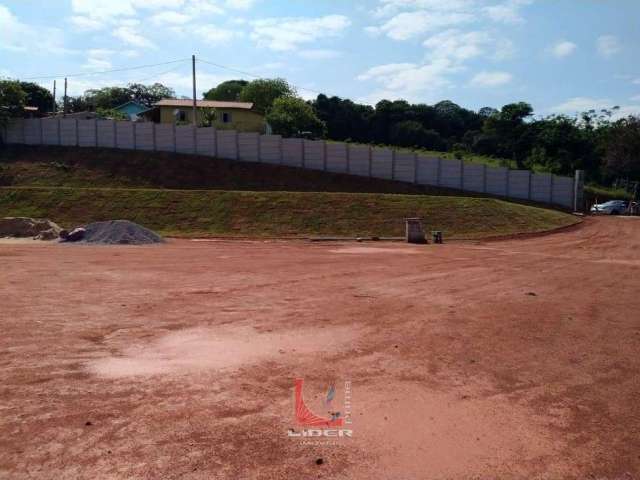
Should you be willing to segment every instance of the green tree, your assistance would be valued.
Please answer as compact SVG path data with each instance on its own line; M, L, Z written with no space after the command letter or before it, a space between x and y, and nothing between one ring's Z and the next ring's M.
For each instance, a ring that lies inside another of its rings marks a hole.
M274 79L258 79L250 82L240 91L240 100L244 102L252 102L256 110L263 113L268 113L271 108L274 104L275 100L282 97L294 97L296 93L295 89L284 80L280 78Z
M240 94L244 87L248 85L249 81L239 79L237 80L231 80L223 82L207 91L203 93L203 97L207 100L226 101L238 101L240 98Z
M0 127L4 128L8 123L10 118L19 117L23 115L27 95L21 87L20 82L9 80L0 80Z
M151 85L147 85L134 83L128 85L127 89L129 90L131 99L148 107L150 107L155 103L165 98L174 98L176 94L174 90L159 83L155 83Z
M318 118L310 105L300 98L288 96L276 98L272 107L266 117L266 121L270 124L273 129L274 133L289 137L301 136L307 132L316 137L320 137L324 136L326 128L324 123Z
M533 143L532 132L525 120L533 114L533 110L530 104L523 102L504 105L500 112L492 115L485 119L483 128L483 132L489 137L496 137L498 141L498 155L515 160L518 168L523 168L525 161Z
M38 108L40 113L50 112L53 104L53 95L49 90L37 84L29 82L19 82L22 89L26 94L25 106L34 106Z
M640 179L640 117L636 116L630 116L614 123L611 127L606 144L605 160L607 169L618 175L636 179Z

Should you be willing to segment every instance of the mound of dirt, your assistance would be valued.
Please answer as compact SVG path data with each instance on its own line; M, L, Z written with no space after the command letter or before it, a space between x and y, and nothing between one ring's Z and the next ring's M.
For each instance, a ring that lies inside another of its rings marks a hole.
M86 231L84 236L83 241L87 243L108 244L126 244L135 245L161 243L164 241L161 236L152 231L133 222L126 220L113 220L111 221L96 222L88 224L84 227Z
M31 237L37 240L51 240L58 238L59 232L63 229L55 223L47 219L37 219L26 217L7 217L0 219L0 237L24 238Z

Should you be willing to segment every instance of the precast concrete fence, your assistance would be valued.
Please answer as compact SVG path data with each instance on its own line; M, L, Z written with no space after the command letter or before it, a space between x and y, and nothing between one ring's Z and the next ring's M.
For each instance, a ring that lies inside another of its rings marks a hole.
M216 129L212 127L177 126L172 124L103 120L83 120L66 118L21 119L11 122L2 135L7 144L76 146L171 152L202 155L247 162L258 162L407 182L424 185L441 187L560 206L569 209L579 210L583 202L583 174L577 170L575 177L570 177L490 166L453 159L446 159L382 147L318 140L311 140Z

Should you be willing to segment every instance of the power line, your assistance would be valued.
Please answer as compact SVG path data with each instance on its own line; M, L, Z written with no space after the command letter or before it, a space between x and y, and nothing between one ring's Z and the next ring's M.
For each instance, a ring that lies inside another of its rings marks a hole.
M258 79L263 77L250 72L248 72L231 67L229 67L202 59L198 57L196 60L200 62L204 63L223 69L235 72L241 74L253 77ZM292 84L296 89L303 90L318 94L322 94L325 92L322 92Z
M67 78L103 74L120 72L154 67L184 62L191 59L185 58L186 59L181 59L165 62L128 67L119 68L101 71L97 71L87 72L68 74L48 75L28 77L22 77L23 80L49 79L62 78Z

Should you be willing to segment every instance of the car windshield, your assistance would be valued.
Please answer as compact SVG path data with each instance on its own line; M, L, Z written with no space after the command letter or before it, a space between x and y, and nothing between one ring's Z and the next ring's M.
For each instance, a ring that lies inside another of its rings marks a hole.
M611 201L606 202L602 204L601 205L601 206L606 207L613 206L617 206L622 205L626 202L617 200L613 200Z

